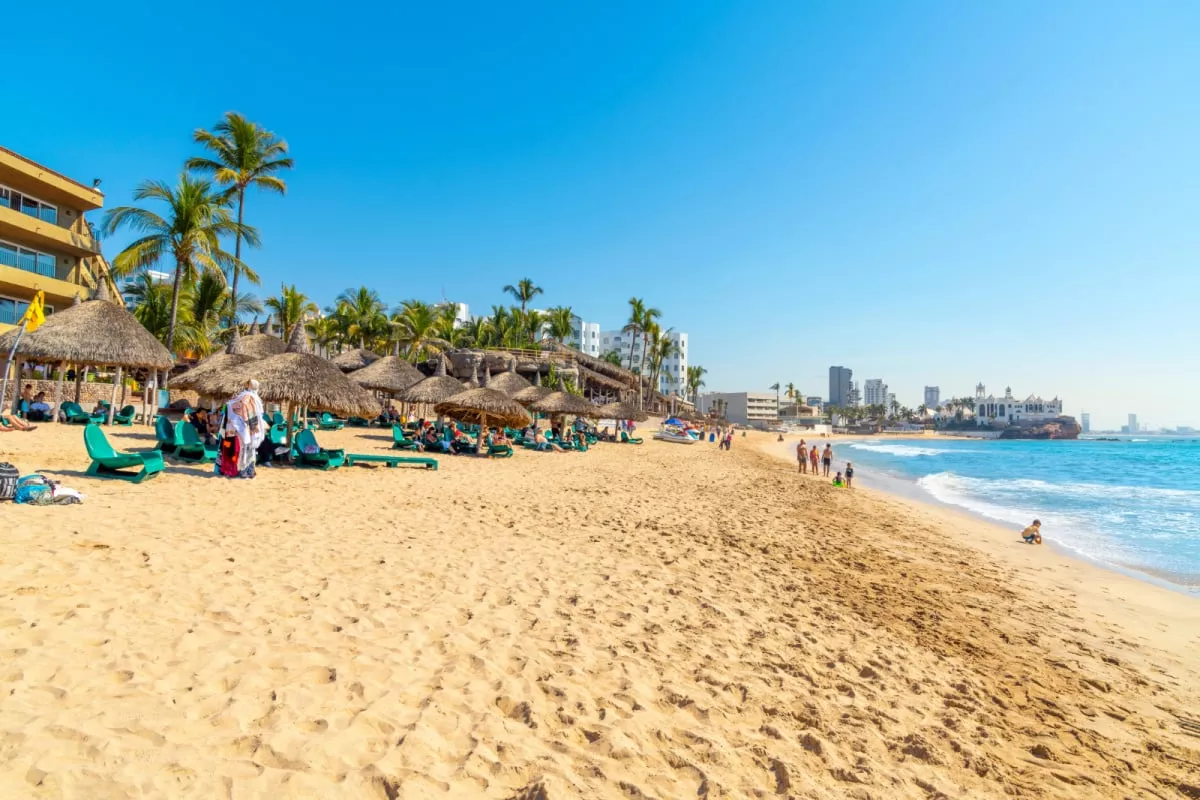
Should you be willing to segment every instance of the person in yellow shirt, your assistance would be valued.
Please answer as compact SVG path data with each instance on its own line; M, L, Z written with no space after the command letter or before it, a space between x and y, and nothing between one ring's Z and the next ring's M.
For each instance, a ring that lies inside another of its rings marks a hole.
M1040 520L1035 519L1030 526L1025 529L1022 533L1022 537L1025 543L1041 545L1042 541L1040 530L1041 525Z

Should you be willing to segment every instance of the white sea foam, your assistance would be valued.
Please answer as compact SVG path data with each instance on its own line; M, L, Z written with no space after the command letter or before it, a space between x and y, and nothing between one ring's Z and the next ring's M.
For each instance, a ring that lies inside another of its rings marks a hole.
M935 456L941 455L949 451L937 449L899 444L883 444L871 442L856 442L848 444L849 448L873 452L877 452L902 457Z

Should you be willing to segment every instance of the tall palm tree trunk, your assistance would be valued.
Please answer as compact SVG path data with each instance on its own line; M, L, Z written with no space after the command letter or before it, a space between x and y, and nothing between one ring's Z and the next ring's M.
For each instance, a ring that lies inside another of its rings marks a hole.
M238 196L238 215L237 219L238 227L235 237L235 258L237 262L232 267L231 299L230 328L237 324L238 283L239 277L240 252L242 237L242 231L244 204L244 189L239 189Z
M179 298L181 290L183 267L182 263L177 260L173 283L171 313L166 345L169 352L174 359L174 344L177 322ZM169 369L164 374L163 388L169 388Z

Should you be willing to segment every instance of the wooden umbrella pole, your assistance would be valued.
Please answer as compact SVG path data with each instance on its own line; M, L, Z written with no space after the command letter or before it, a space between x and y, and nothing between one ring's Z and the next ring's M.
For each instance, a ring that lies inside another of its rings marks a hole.
M52 413L54 423L58 422L61 405L67 366L66 362L61 362L59 368L59 377L56 383L54 409Z
M286 441L286 445L288 449L287 460L292 463L292 444L293 430L292 417L294 410L294 402L288 399L286 409L287 409L286 416L288 420L286 426L287 430Z
M118 384L121 380L122 376L122 368L118 367L115 374L111 395L109 407L106 416L106 424L111 426L114 414L118 396Z
M477 440L477 456L486 457L486 444L485 444L487 425L487 416L485 412L480 412L480 428Z

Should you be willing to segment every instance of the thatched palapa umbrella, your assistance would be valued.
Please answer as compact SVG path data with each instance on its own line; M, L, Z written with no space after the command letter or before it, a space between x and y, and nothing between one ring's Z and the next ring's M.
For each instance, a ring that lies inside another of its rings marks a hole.
M489 387L486 371L484 371L483 387L466 390L436 405L434 410L440 415L445 415L463 422L480 425L477 455L486 456L485 439L489 422L503 426L522 427L530 422L530 417L521 405L504 394Z
M519 392L532 387L532 384L516 372L516 359L509 361L509 369L495 377L489 379L488 388L501 392L515 399L515 395ZM538 397L533 399L542 399Z
M560 388L539 400L528 405L529 410L540 413L554 415L560 415L565 414L595 418L599 417L599 407L582 397L568 392L560 380Z
M424 379L400 393L400 398L406 402L413 403L436 404L448 399L463 391L463 386L458 380L446 374L445 359L439 356L434 375Z
M344 372L351 372L362 369L379 360L380 356L369 350L359 348L342 353L330 359L332 363Z
M195 390L199 391L207 380L258 359L245 353L241 338L235 326L228 344L224 351L210 356L202 361L182 375L174 379L172 386L176 388Z
M288 424L287 445L291 446L293 412L297 406L350 415L372 415L378 410L376 400L361 387L353 383L329 361L312 354L302 323L294 328L285 353L246 363L200 382L197 391L214 396L232 396L241 391L248 379L256 379L260 382L259 395L263 401L286 403Z
M45 322L33 332L22 336L15 352L26 360L60 365L60 380L55 391L55 418L61 408L62 378L68 364L99 367L116 367L108 418L110 425L117 401L118 390L125 367L158 371L170 369L174 361L169 351L122 305L110 302L106 281L101 281L96 298L70 307L46 317ZM0 353L11 351L20 329L0 335Z
M425 379L418 369L400 357L390 355L378 359L368 366L350 373L347 377L353 382L365 388L383 392L393 396L415 385Z
M245 354L257 358L265 358L269 356L281 354L287 350L287 344L278 337L270 334L252 332L249 336L241 340L241 346Z
M526 388L520 389L512 395L512 399L527 407L554 393L550 388L538 385L531 385Z
M640 422L644 422L649 418L646 413L638 409L632 407L623 402L617 401L599 407L598 411L601 415L601 419L630 420Z

